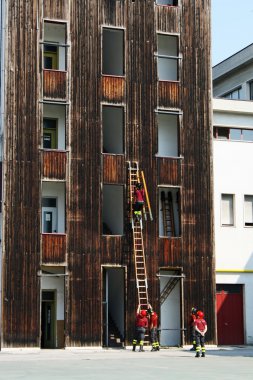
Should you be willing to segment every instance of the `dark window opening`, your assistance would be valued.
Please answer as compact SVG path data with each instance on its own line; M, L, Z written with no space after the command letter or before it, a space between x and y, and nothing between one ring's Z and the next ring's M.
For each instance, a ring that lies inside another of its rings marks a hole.
M178 6L178 0L156 0L156 4L159 5L165 5L174 6Z
M217 139L222 140L241 141L245 141L249 142L253 141L253 130L249 129L230 128L228 127L214 127L213 134L214 138Z
M119 29L115 29L103 28L103 41L102 66L103 74L107 75L124 76L124 31Z
M219 293L223 292L227 293L236 294L241 294L242 292L242 285L232 284L217 284L216 287L216 292Z
M124 154L124 111L123 107L107 106L103 106L102 111L103 138L103 153L116 154Z

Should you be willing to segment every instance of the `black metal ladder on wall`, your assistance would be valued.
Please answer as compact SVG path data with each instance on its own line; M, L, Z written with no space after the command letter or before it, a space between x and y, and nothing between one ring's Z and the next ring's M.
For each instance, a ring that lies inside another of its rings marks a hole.
M166 193L163 191L161 192L161 196L162 212L163 218L164 236L172 237L175 236L175 224L174 219L173 204L172 193L168 192L166 197Z

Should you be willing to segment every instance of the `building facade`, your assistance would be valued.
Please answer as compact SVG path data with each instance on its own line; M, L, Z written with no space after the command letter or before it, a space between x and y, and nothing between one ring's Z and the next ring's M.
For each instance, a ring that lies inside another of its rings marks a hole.
M251 173L251 165L253 157L253 122L252 95L251 90L253 77L252 44L217 65L213 68L214 90L213 110L214 136L213 152L214 172L214 194L215 228L216 283L217 322L218 344L253 344L252 320L253 314L253 304L251 295L253 283L253 236L252 232L253 222L253 185Z
M165 0L92 0L81 2L65 0L5 0L5 88L4 99L3 164L2 293L1 315L2 319L1 337L2 347L31 347L52 348L81 346L110 346L131 344L137 300L131 219L129 212L129 162L137 162L145 176L154 221L143 221L143 243L145 251L149 301L160 314L162 346L190 344L188 321L191 306L205 310L209 326L207 341L216 344L214 251L213 247L212 132L210 46L210 1L190 0L169 1ZM173 228L169 231L165 228L164 201L170 199Z

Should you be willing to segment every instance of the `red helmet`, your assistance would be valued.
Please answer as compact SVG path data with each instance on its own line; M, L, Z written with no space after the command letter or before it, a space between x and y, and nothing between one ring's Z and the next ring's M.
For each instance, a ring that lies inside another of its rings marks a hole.
M204 318L204 313L201 311L197 311L197 316L200 318Z
M146 310L141 310L140 313L144 318L147 314Z

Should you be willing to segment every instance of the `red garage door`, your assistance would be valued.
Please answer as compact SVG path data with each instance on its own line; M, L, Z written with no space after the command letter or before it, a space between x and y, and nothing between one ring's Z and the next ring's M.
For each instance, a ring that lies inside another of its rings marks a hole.
M218 284L217 287L216 299L217 303L216 305L217 309L217 319L218 341L218 345L239 345L244 344L244 337L243 314L243 298L242 285L222 285Z

